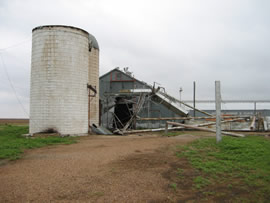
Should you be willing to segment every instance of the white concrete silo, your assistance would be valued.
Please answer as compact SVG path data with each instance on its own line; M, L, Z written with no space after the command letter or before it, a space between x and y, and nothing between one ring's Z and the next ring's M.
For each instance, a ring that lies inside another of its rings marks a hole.
M91 62L89 58L89 33L81 29L69 26L63 26L53 25L51 26L42 26L34 28L32 32L32 53L31 76L30 107L30 134L46 131L52 129L62 134L84 134L88 132L88 92L87 85L89 82L89 63Z

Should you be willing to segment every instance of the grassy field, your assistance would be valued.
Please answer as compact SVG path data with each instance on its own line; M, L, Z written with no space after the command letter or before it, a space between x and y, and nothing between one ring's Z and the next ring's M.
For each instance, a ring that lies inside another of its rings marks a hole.
M184 185L186 189L190 189L195 194L202 200L209 201L248 202L270 202L270 139L260 136L249 136L241 139L230 137L223 137L222 143L216 144L215 138L200 139L184 147L178 147L177 155L179 158L179 164L174 177L171 186L176 192L184 189L179 186Z
M30 149L37 148L49 145L62 144L70 144L76 142L75 138L67 137L64 138L60 137L50 137L42 138L38 137L34 138L25 138L20 135L28 133L28 126L22 126L4 125L0 125L0 159L5 159L14 160L20 158L21 155L25 149Z

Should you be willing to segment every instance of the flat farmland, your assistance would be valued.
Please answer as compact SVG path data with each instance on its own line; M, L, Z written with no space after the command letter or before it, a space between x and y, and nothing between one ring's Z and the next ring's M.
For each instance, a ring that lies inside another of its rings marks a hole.
M11 118L0 118L0 125L6 125L4 124L9 125L7 124L14 125L28 125L29 123L29 119L25 119Z

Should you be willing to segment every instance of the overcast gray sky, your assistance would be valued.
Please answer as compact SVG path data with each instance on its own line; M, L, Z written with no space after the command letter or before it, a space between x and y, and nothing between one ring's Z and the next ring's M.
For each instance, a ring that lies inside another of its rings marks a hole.
M270 61L270 0L264 0L168 0L164 1L156 0L73 0L0 0L0 52L1 56L0 65L0 117L28 117L31 61L31 31L35 26L54 24L69 25L82 28L95 36L100 44L100 76L116 67L129 67L137 79L142 80L150 84L157 82L166 88L167 92L178 98L179 94L179 88L183 87L182 99L192 99L193 80L197 83L197 99L214 99L214 80L221 80L222 99L269 99ZM18 99L14 96L6 71L16 91ZM25 112L19 103L18 98L24 108ZM270 107L266 105L260 108Z

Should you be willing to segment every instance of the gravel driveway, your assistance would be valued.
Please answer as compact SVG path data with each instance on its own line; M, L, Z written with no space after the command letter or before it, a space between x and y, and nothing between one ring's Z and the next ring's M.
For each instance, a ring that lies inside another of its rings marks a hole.
M70 145L61 145L31 150L27 151L21 160L8 162L7 164L0 166L0 202L26 202L30 201L41 202L57 201L66 202L72 202L76 201L83 202L136 202L165 201L170 200L170 193L168 189L169 182L164 176L176 159L173 148L177 145L182 145L197 138L199 136L183 135L175 137L162 137L150 134L140 136L136 135L126 136L92 136L81 138L78 143Z

